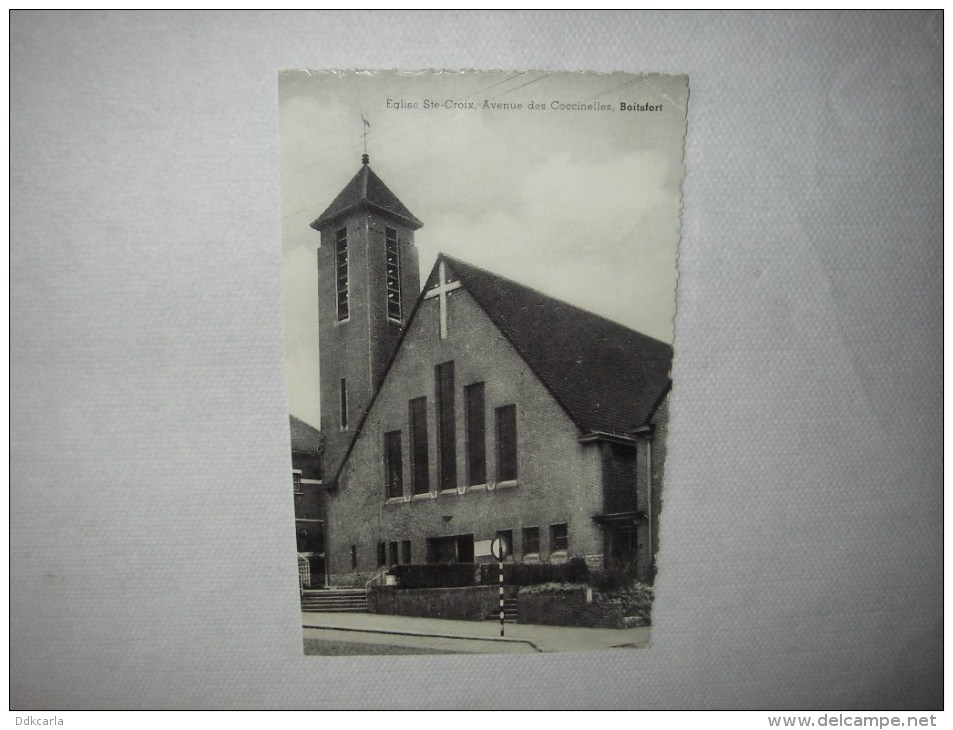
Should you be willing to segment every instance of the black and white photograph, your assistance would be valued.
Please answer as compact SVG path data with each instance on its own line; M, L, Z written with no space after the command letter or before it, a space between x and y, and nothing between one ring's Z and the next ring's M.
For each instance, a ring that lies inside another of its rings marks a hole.
M523 72L337 72L300 70L280 74L279 131L286 345L297 554L305 654L530 653L648 646L664 510L666 454L688 78L684 76Z
M142 726L149 711L177 711L177 727L209 726L208 710L307 724L306 711L538 711L544 723L580 723L578 711L632 711L641 729L709 722L737 727L942 727L946 685L944 439L944 11L392 10L223 11L14 10L9 15L9 705L11 725Z

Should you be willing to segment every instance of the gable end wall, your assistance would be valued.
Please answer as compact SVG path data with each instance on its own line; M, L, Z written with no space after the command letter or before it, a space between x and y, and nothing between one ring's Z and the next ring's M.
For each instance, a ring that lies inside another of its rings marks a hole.
M412 540L413 562L426 562L426 537L473 534L475 540L491 539L499 529L513 530L517 558L522 554L522 528L540 527L541 559L547 560L550 550L550 524L569 523L569 556L602 554L602 534L591 517L602 509L601 462L597 447L578 443L578 429L468 293L463 288L449 294L449 338L440 340L437 299L423 301L341 474L340 484L329 505L328 543L332 582L355 582L377 570L377 542ZM486 449L488 481L496 481L495 407L515 403L517 408L518 485L491 490L468 487L465 494L441 492L436 498L414 496L409 502L385 500L383 445L385 431L400 430L402 435L404 491L412 493L408 401L426 395L431 488L438 484L437 427L434 370L437 364L453 360L455 364L455 412L458 485L464 485L467 477L464 387L472 382L485 382ZM351 545L357 546L358 569L351 571Z

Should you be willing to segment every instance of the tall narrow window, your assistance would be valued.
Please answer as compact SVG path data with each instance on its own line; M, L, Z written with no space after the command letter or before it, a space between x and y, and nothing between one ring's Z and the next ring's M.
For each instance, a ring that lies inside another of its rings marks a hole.
M410 400L409 408L410 414L412 470L414 494L423 494L429 492L429 455L427 435L427 413L426 396Z
M454 404L454 362L447 362L437 366L435 372L437 405L438 433L439 482L441 490L448 489L455 489L457 485L456 480L455 421Z
M385 227L385 258L386 280L387 314L389 319L400 322L401 318L400 266L399 245L397 230L389 227Z
M377 562L378 568L387 564L387 547L385 542L378 542L377 547Z
M410 540L405 540L401 542L401 550L402 554L401 559L401 563L408 564L412 562L412 549Z
M496 408L497 474L498 481L512 481L517 479L516 416L515 404Z
M403 496L402 463L401 431L386 432L384 436L386 493L387 498L398 498Z
M337 231L336 238L336 268L337 316L338 321L344 320L349 317L348 284L348 258L347 229L343 228Z
M564 523L560 524L555 524L550 526L550 552L564 552L568 551L568 525Z
M480 382L467 385L464 390L467 448L467 473L469 485L480 485L486 483L485 421L484 402L484 383Z
M348 404L346 379L342 378L340 382L340 421L342 429L348 429Z
M352 570L355 570L357 566L357 546L353 544L351 546L351 566Z

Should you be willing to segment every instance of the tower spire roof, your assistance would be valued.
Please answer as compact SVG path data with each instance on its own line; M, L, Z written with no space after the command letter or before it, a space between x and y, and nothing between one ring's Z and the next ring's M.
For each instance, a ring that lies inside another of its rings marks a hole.
M365 154L360 169L323 213L310 226L318 231L344 215L364 208L391 215L398 219L415 230L421 228L423 224L397 197L383 182L370 167L368 158Z

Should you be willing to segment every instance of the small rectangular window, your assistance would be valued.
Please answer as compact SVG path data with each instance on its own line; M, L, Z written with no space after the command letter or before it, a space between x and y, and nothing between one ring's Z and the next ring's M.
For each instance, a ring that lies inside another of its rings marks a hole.
M384 436L386 493L387 498L398 498L403 496L401 431L386 432Z
M401 562L405 564L410 564L412 561L412 545L410 540L405 540L401 542L401 550L402 554L401 558Z
M429 456L427 430L426 396L409 401L411 440L411 454L412 460L411 469L413 477L413 494L424 494L429 492Z
M523 529L523 555L538 554L540 551L540 533L538 527L529 527Z
M467 449L467 473L469 485L480 485L486 483L485 419L484 404L484 383L478 382L466 386L464 390Z
M388 565L397 565L399 561L398 546L398 541L393 541L389 543L389 558Z
M517 479L517 448L516 415L515 405L506 405L496 409L497 471L497 481L512 481Z
M344 320L349 317L348 278L348 253L347 228L337 230L336 239L336 267L337 317L338 321Z
M435 372L438 427L438 447L439 481L441 490L455 489L457 485L456 472L454 386L454 362L447 362L436 366Z
M568 525L564 523L562 524L555 524L550 526L550 552L556 552L560 551L564 552L568 551Z
M389 319L400 322L401 315L400 264L399 241L396 229L385 227L385 264L387 315Z
M378 542L377 547L377 563L378 567L386 566L387 562L387 558L386 549L387 547L385 542Z
M340 418L341 428L345 431L348 427L348 403L346 379L342 378L340 382Z
M293 488L295 493L302 493L301 480L301 472L293 472Z

